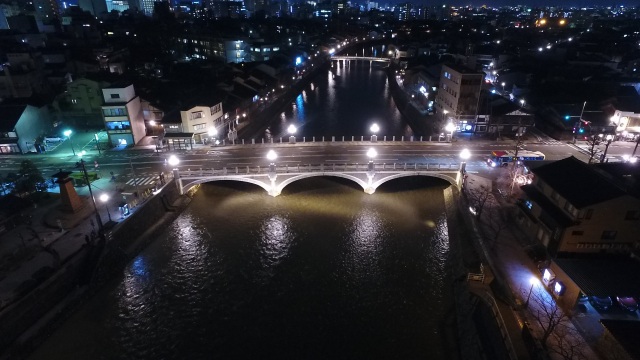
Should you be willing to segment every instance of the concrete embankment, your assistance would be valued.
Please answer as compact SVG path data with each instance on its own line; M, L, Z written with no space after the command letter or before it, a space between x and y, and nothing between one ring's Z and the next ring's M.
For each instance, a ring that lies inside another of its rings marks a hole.
M159 193L146 200L126 219L107 232L107 241L97 263L87 268L86 262L93 249L86 245L63 265L57 272L35 289L27 294L20 300L0 312L0 359L17 359L24 358L72 314L74 310L100 289L104 283L120 272L137 253L160 235L180 214L190 201L189 197L180 195L175 183L171 181L162 188ZM84 286L80 285L81 279L85 278L87 269L93 269L90 283Z
M434 129L434 126L437 126L435 116L422 114L411 102L411 100L407 93L401 88L396 79L396 68L392 63L387 69L387 74L390 91L396 106L417 137L423 136L427 137L437 133Z

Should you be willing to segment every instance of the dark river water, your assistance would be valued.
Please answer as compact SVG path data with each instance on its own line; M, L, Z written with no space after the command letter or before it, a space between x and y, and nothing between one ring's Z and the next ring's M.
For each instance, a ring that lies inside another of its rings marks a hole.
M403 119L395 104L390 92L385 69L386 63L371 63L367 61L351 61L346 63L334 61L330 71L324 72L313 80L286 108L271 124L266 133L259 136L267 138L271 136L276 138L289 136L288 127L293 124L297 127L296 137L310 139L314 136L318 139L323 136L349 139L353 136L359 140L361 135L367 137L371 135L370 127L375 122L380 128L378 135L391 137L410 136L414 133ZM382 51L382 47L364 49L365 56L377 55ZM362 51L353 50L349 55L363 55Z
M448 267L449 242L443 190L450 185L434 178L418 177L396 179L384 184L371 196L349 180L329 177L303 179L287 186L279 197L271 197L262 189L249 184L228 182L204 184L186 210L165 232L131 262L122 273L80 309L31 355L31 359L429 359L451 358L454 316ZM314 89L300 95L293 110L285 112L282 124L297 123L304 134L361 134L376 120L382 129L380 134L408 134L408 127L404 125L388 94L384 72L365 63L336 71L337 79L330 73L318 80Z

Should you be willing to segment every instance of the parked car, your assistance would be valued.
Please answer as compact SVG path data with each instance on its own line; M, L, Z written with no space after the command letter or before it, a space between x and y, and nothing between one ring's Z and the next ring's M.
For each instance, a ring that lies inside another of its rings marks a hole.
M589 303L595 308L599 310L608 310L612 305L612 301L610 297L606 296L591 296L589 299Z
M636 300L632 297L621 297L619 295L616 299L619 305L625 309L629 311L634 312L638 310L638 304Z

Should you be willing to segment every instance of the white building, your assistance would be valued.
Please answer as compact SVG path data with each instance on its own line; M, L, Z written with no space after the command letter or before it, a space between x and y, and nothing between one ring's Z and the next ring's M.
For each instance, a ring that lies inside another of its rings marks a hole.
M139 97L135 93L134 88L132 84L116 84L109 87L102 89L104 103L102 110L105 126L111 144L115 146L132 146L139 142L146 134L143 114Z

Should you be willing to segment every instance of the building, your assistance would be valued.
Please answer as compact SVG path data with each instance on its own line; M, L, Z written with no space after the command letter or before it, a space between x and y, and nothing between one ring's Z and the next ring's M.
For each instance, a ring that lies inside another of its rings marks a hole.
M210 100L201 100L196 103L180 107L177 111L168 112L162 119L162 123L166 132L164 137L170 148L179 147L178 142L186 144L190 144L190 139L197 143L205 143L219 139L224 137L225 128L224 115L221 101L216 99ZM214 131L211 135L209 131Z
M102 90L104 104L102 107L102 113L104 120L105 128L109 136L109 140L113 146L132 146L139 142L146 134L144 121L140 99L136 94L133 85L129 83L121 83L112 85Z
M590 165L570 156L562 160L540 164L529 163L533 176L532 183L521 187L525 195L518 203L520 211L518 219L524 231L541 242L552 256L556 256L567 253L626 253L638 246L639 240L637 235L640 228L640 204L638 185L634 180L640 175L640 171L632 163L617 163Z
M440 84L437 92L435 105L438 112L451 116L464 115L477 115L478 103L484 74L467 68L460 65L447 64L442 66L440 80Z
M0 105L0 154L22 154L32 152L37 152L39 147L37 144L42 137L49 129L51 124L46 106L42 106L26 104L8 104L4 103Z

